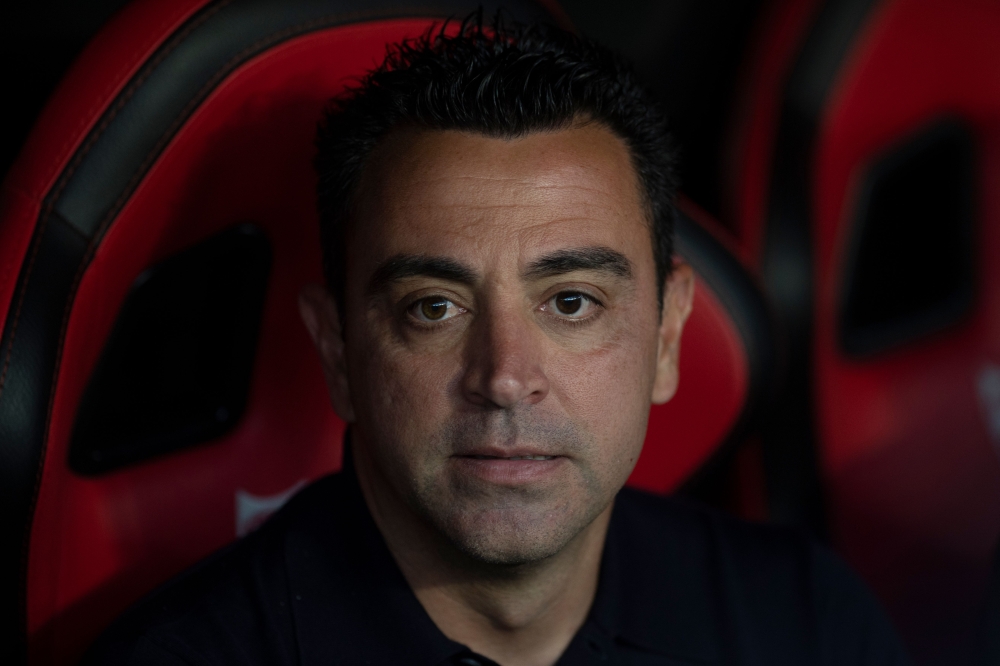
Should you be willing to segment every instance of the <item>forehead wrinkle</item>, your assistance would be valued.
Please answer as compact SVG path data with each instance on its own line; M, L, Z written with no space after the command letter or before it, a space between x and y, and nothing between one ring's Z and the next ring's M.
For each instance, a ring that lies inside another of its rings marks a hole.
M556 221L590 217L599 218L618 217L622 216L621 202L615 195L595 187L552 185L495 192L479 191L472 193L461 193L447 192L442 195L425 191L409 201L407 206L394 206L397 214L411 210L414 206L425 209L464 211L513 210L520 209L533 212L549 210L552 214L551 221ZM577 211L568 215L558 215L567 209ZM592 196L572 196L583 192ZM639 212L644 216L645 211L640 207Z
M419 186L423 188L429 185L434 185L443 184L450 189L455 182L472 181L475 183L484 183L488 184L499 183L507 183L521 185L530 185L532 181L528 179L517 177L494 176L486 174L481 175L465 174L444 173L439 174L414 177L412 183L411 187Z
M515 202L511 203L466 203L444 204L449 208L456 210L480 211L496 209L535 209L546 208L545 204L535 203L530 203Z
M426 186L444 184L450 191L456 182L471 181L485 185L494 184L502 184L529 191L580 191L588 193L594 193L602 197L607 196L609 192L615 192L614 188L608 188L604 178L599 174L594 174L586 179L597 181L593 183L586 183L570 177L552 176L548 174L528 177L522 176L516 177L494 176L486 174L481 175L461 174L443 174L414 178L411 187L419 187L423 191Z
M502 165L491 164L490 169L481 173L469 173L467 164L460 160L454 160L442 165L424 165L407 170L413 185L432 185L443 183L450 187L453 183L465 181L481 182L485 184L506 184L539 190L559 189L593 191L606 195L609 178L613 179L619 174L618 170L560 164L532 168L531 172L512 175L497 174L492 168ZM511 167L523 167L527 157L523 157L517 160L511 160ZM634 176L627 180L634 180Z

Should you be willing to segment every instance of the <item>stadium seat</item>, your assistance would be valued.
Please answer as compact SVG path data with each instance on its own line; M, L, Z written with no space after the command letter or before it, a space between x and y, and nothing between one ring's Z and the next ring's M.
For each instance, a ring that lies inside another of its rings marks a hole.
M386 0L151 0L128 6L92 42L52 97L6 181L0 199L0 357L0 508L5 538L0 554L0 641L35 664L71 664L115 615L152 588L202 557L254 528L304 484L339 467L342 426L328 404L318 361L295 307L301 285L322 280L310 156L316 122L325 101L381 59L387 43L421 34L437 21L472 10L479 2ZM768 398L775 352L768 315L759 291L721 233L692 205L686 204L678 222L679 252L699 273L695 310L683 339L680 392L672 402L652 410L648 442L630 483L659 493L697 487L751 431ZM517 18L560 17L557 7L525 1L504 3Z
M986 0L776 0L763 20L746 71L743 99L737 109L729 186L733 223L743 253L758 270L789 345L788 379L781 402L796 413L768 432L764 448L772 454L767 478L773 501L792 517L817 496L802 480L821 485L829 538L881 596L919 664L971 663L970 648L1000 526L1000 265L995 258L1000 246L1000 66L1000 4Z

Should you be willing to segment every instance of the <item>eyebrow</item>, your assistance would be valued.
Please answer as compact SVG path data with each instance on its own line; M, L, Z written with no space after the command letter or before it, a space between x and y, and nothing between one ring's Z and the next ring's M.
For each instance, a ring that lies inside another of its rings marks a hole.
M472 285L477 281L478 275L471 269L450 258L424 255L396 255L386 260L377 268L369 282L368 293L376 293L390 283L410 277L422 276L438 278L467 285Z
M525 273L525 277L535 279L553 276L580 270L601 271L610 273L623 278L631 278L633 274L631 263L623 254L609 248L597 246L562 250L543 256L531 263Z

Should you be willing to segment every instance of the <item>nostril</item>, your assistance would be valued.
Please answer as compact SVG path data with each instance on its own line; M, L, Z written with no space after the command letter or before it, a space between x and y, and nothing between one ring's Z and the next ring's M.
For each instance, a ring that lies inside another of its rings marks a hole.
M535 403L542 399L547 391L547 383L542 375L533 373L525 373L520 376L511 376L511 375L496 377L489 383L487 398L499 406L504 407L510 407L522 402Z

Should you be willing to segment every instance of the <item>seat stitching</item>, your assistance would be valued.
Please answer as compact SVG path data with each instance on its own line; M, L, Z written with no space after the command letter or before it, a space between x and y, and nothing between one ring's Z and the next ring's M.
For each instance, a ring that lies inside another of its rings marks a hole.
M27 266L24 279L18 292L18 298L7 347L3 367L0 371L0 398L2 398L24 298L34 267L34 261L40 246L41 240L56 202L71 178L93 146L117 115L125 104L145 81L156 66L197 26L232 0L225 0L203 15L200 20L193 23L171 41L169 46L158 54L131 83L109 110L96 129L92 130L85 143L78 151L49 195L45 197L45 203L35 235L36 241L30 260ZM72 299L73 291L67 296Z

